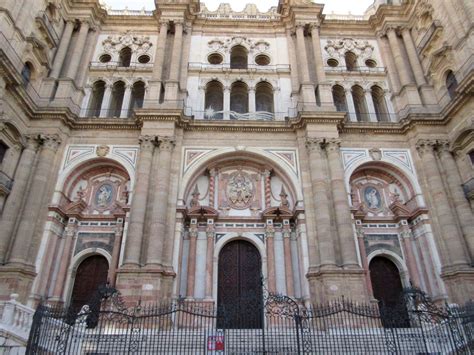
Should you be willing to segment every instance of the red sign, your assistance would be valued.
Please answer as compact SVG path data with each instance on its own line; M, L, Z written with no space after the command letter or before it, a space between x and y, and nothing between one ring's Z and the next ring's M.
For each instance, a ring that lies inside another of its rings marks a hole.
M223 351L225 350L225 346L224 335L211 335L213 336L208 336L207 349L209 351Z

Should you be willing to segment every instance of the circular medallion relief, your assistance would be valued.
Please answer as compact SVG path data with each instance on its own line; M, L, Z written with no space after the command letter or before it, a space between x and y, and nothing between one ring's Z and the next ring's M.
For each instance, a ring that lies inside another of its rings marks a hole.
M101 185L100 185L96 191L94 201L97 207L101 208L105 208L109 206L112 202L113 194L114 190L113 186L109 183L105 183Z
M239 171L231 174L227 183L226 189L226 193L229 205L234 208L239 209L243 209L248 208L253 200L255 189L251 179L249 175L241 171Z

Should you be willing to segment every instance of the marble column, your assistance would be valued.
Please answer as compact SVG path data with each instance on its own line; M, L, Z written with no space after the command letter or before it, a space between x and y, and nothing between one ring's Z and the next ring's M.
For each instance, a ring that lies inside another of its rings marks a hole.
M69 266L73 251L73 247L76 236L77 230L77 220L74 218L70 218L68 224L65 229L64 236L65 240L63 249L62 254L58 259L60 264L54 287L52 296L53 300L58 301L62 300L63 291L66 283L67 271Z
M189 248L187 268L187 283L186 292L187 298L192 299L194 298L195 288L195 283L196 261L196 251L197 245L198 233L197 220L195 224L191 224L189 232Z
M267 208L271 207L271 171L267 169L266 169L263 174L264 175L265 197L265 208Z
M214 246L215 234L214 221L209 219L206 232L207 241L206 256L206 290L205 299L212 299L213 283L213 266Z
M359 268L356 246L355 242L350 209L348 198L344 181L344 172L341 159L340 148L340 139L329 139L326 146L328 158L331 185L337 230L338 232L343 268Z
M403 57L402 51L396 32L395 28L389 28L387 31L387 35L389 42L394 61L400 81L401 85L405 86L413 83L408 69L405 64Z
M393 55L389 46L387 42L387 37L379 35L377 40L381 53L383 59L386 64L387 71L389 79L391 84L392 92L397 93L400 91L401 85L399 77L397 71L395 62L393 58Z
M412 242L413 237L410 229L408 225L408 221L402 221L403 229L401 235L402 245L406 259L406 262L412 285L416 287L420 287L421 285L420 279L419 275L420 275L417 265Z
M440 231L440 237L446 249L448 260L445 260L443 267L466 267L469 263L465 250L463 241L456 224L456 219L448 199L443 183L436 159L435 152L438 142L434 140L422 139L417 142L416 147L419 153L421 160L428 187L433 200L433 208L437 214ZM437 246L441 248L442 244Z
M359 250L360 250L362 266L364 270L365 276L365 280L367 289L370 296L373 297L373 292L372 285L370 277L370 273L368 261L365 246L365 233L364 233L362 225L361 224L356 227L357 238ZM362 223L362 221L359 222Z
M411 34L409 27L403 27L401 31L402 36L403 40L411 67L414 74L415 80L418 86L426 85L426 81L421 64L419 60L418 56Z
M132 198L131 208L130 223L128 229L126 243L124 253L124 259L123 266L139 266L140 260L143 237L145 219L147 202L149 191L149 187L153 154L155 147L155 136L142 136L139 138L140 146L140 152L137 171L137 175Z
M223 99L224 110L223 119L225 120L229 120L230 118L230 88L229 86L225 86L224 89L224 101Z
M100 118L104 118L109 116L110 112L110 104L112 92L112 85L108 84L106 84L106 86L104 94L102 101L100 112Z
M120 115L120 118L125 118L130 117L130 101L131 97L132 85L130 84L126 84L126 86L122 103Z
M165 238L167 231L167 223L168 204L172 153L175 143L173 137L159 137L158 140L159 145L158 149L159 155L158 164L153 168L153 173L156 178L155 190L153 199L152 212L150 223L150 227L147 252L146 255L146 266L162 266L163 248ZM171 258L166 259L171 260Z
M345 94L347 105L348 112L350 121L355 122L357 122L358 121L356 113L355 108L354 100L353 100L351 88L344 88L345 90Z
M444 168L446 181L456 212L458 216L461 229L468 247L471 259L471 263L474 263L474 221L473 214L468 201L465 196L462 186L462 182L456 162L450 150L449 142L445 141L441 141L438 149L440 157L441 165Z
M114 243L112 253L112 258L111 263L108 274L108 279L111 285L115 288L117 271L119 267L119 262L122 240L124 227L123 229L123 219L121 218L116 221L115 234Z
M276 280L275 261L274 240L275 234L275 230L273 226L272 220L267 221L265 240L266 239L267 266L268 281L267 283L269 292L274 293L276 292Z
M160 96L163 79L162 77L164 60L165 56L165 51L167 39L168 29L168 21L161 19L160 22L160 28L154 58L152 77L149 83L149 89L145 105L147 107L151 105L158 105Z
M183 37L183 25L180 21L175 21L174 26L175 26L175 30L171 60L170 62L169 79L166 84L165 100L174 106L177 104L178 97L179 81L179 72L181 64L182 49L183 45L182 41Z
M290 72L292 88L292 94L298 93L300 80L299 80L297 59L296 54L296 50L291 30L287 28L286 33L286 37L288 48L288 53L290 65Z
M25 141L25 147L21 155L16 172L14 176L14 184L4 207L2 218L0 224L0 264L4 263L6 259L6 255L8 247L11 242L14 231L15 224L19 215L24 197L27 190L28 181L32 171L38 147L38 135L28 135L24 137Z
M75 80L77 73L81 57L84 51L85 45L89 30L89 23L86 21L81 21L79 33L74 47L71 54L71 58L67 72L66 77Z
M41 135L40 138L42 144L38 159L38 163L31 182L31 186L22 212L20 221L11 252L9 263L26 264L34 268L35 259L32 255L36 255L36 251L30 254L30 249L36 247L37 243L35 239L35 228L38 222L39 217L45 206L43 204L48 185L50 181L51 170L55 160L57 150L61 142L60 136L53 134L51 135Z
M375 110L375 108L373 100L372 93L370 89L366 89L368 90L364 90L365 98L367 106L368 114L368 121L373 122L378 122L378 119Z
M328 192L329 188L327 182L328 178L326 174L327 158L322 146L325 141L321 138L307 138L306 145L309 156L311 183L313 191L313 195L315 211L315 217L317 236L310 236L308 242L308 246L310 258L310 265L314 267L313 262L318 259L314 255L319 249L321 268L332 268L336 266L335 246L334 243L336 239L333 234L331 228L331 222L330 201L328 197Z
M256 110L256 94L255 87L250 87L248 91L248 101L249 99L248 105L249 109L249 113L254 114L255 114Z
M69 45L71 40L72 34L74 27L74 21L67 21L64 28L61 38L58 50L57 50L50 75L50 77L57 79L59 77Z
M214 208L215 204L215 182L216 176L217 174L216 169L212 168L209 171L209 206Z
M294 289L294 284L293 267L292 263L291 242L291 233L289 223L287 220L288 224L284 226L283 234L284 250L284 261L285 269L286 291L286 295L293 298L295 294Z
M301 87L304 106L308 106L310 108L315 108L316 102L315 94L314 89L314 85L311 83L309 71L307 55L305 40L304 31L305 24L296 24L296 32L298 57L298 66L301 72L301 77L302 83Z

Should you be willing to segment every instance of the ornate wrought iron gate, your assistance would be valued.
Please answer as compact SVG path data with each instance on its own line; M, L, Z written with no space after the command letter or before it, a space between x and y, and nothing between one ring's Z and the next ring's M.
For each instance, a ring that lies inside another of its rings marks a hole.
M239 309L243 320L247 314L260 312L262 319L259 327L250 327L245 319L242 327L236 326L234 318L232 328L223 327L228 311L234 316L234 310L217 310L214 304L190 302L180 300L165 304L125 308L116 290L104 288L96 302L84 307L79 314L43 305L39 306L35 314L27 350L29 354L281 354L353 354L358 353L387 354L471 354L474 347L474 308L472 304L465 307L436 307L423 294L416 290L405 291L404 312L399 312L396 308L384 309L382 318L379 306L370 304L362 305L342 299L329 304L306 307L285 296L268 294L264 296L260 309Z

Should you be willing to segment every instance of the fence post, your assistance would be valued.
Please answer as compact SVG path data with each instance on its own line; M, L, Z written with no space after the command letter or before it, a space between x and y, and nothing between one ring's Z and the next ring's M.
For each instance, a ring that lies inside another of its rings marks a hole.
M30 332L28 339L26 350L26 354L35 354L37 353L40 340L40 336L41 330L42 320L44 313L44 306L40 303L37 308L33 316L32 320L32 324Z

